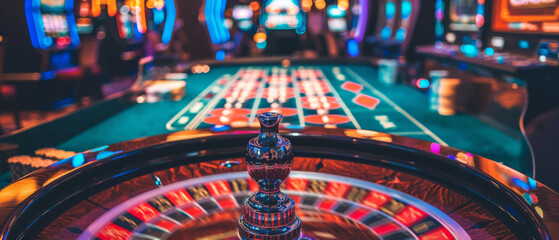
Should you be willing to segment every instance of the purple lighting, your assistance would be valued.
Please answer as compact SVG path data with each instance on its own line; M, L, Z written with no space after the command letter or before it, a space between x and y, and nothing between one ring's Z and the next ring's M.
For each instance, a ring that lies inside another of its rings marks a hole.
M441 147L440 144L436 143L432 143L430 147L431 152L439 154L440 152Z
M360 13L356 29L354 36L354 39L358 42L362 42L363 39L365 34L368 16L368 11L369 9L368 4L368 0L359 0Z

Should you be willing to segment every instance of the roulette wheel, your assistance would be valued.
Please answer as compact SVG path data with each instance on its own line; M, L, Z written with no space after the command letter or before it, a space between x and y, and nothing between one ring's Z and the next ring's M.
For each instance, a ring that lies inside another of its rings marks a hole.
M76 155L26 176L0 192L2 228L1 239L306 239L553 239L558 237L559 209L559 195L545 186L501 164L458 150L419 140L372 131L310 127L295 129L280 128L282 137L277 134L280 115L269 123L260 119L269 112L258 115L263 129L245 128L191 130L143 138L90 150ZM24 186L34 191L21 191Z

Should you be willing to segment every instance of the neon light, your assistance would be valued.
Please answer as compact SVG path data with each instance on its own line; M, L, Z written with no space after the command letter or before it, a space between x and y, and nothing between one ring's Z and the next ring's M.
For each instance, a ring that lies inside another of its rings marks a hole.
M211 127L212 131L216 132L220 132L228 130L232 127L228 125L215 125Z
M473 45L469 44L465 44L461 46L461 51L468 57L473 57L477 56L478 52L478 48Z
M416 85L418 88L425 89L429 87L430 85L430 81L424 78L421 78L417 80Z
M432 143L430 146L431 153L432 152L438 154L440 153L441 148L440 144L436 143Z
M358 56L359 54L359 46L357 41L353 39L349 39L347 43L347 50L349 55L353 57Z
M156 25L157 25L161 24L164 20L165 19L165 15L163 11L155 8L152 8L153 12L153 20Z
M219 15L218 13L219 19L219 23L221 23L225 22L225 12L227 0L221 0L221 4L219 6ZM223 42L226 42L230 40L230 34L228 29L227 29L222 25L220 25L220 29L222 32L223 38Z
M239 21L238 24L239 29L243 31L248 31L253 25L251 20L241 20L243 21Z
M216 53L216 60L221 61L223 61L225 59L226 55L224 51L222 50L218 50Z
M76 155L72 158L72 166L76 168L84 164L85 162L85 158L83 153L80 153Z
M258 42L256 45L258 49L262 49L266 48L267 42L265 41L263 42Z
M78 30L74 14L74 1L72 0L66 0L65 5L65 9L68 28L70 37L72 44L74 47L78 47L78 46L80 42Z
M225 5L226 2L223 0L206 0L206 4L204 10L206 18L206 22L212 43L216 44L220 44L229 41L230 37L228 30L221 24L225 21L224 17Z
M524 200L529 204L532 205L534 202L530 194L528 193L524 193L523 196Z
M45 49L51 46L53 42L52 38L46 36L44 28L44 24L41 13L40 12L40 0L31 0L33 1L32 8L32 14L36 29L38 40L40 47L40 48Z
M52 79L56 76L56 72L54 71L46 71L48 72L43 72L41 75L41 79L44 80L48 80Z
M145 33L147 30L147 26L145 14L145 10L144 1L142 0L135 0L135 7L136 13L135 13L138 32L143 33Z
M412 4L410 3L411 2L406 0L401 3L401 8L402 6L401 12L402 16L401 17L402 19L406 19L411 15L412 9Z
M101 11L101 6L100 0L92 0L91 3L91 13L93 17L98 17L100 15Z
M349 1L347 0L338 0L337 7L340 9L345 11L346 10L349 8Z
M105 146L98 147L94 149L93 149L89 152L96 152L104 150L108 148L109 146L107 145L103 145Z
M367 25L369 10L369 4L368 0L359 0L359 16L356 28L354 35L354 39L359 42L362 42L363 38L364 38Z
M218 44L220 43L220 39L217 32L216 32L212 9L214 8L214 1L212 0L206 0L205 2L205 6L204 11L206 23L208 30L209 34L213 44Z
M265 42L267 40L267 36L266 33L262 32L259 32L254 35L253 40L258 43L263 42Z
M31 0L26 0L25 5L25 14L27 22L28 29L33 47L35 48L39 48L39 42L37 30L34 19L33 14L33 1Z
M394 18L396 10L395 4L391 1L386 3L386 17L387 19L391 19Z
M403 42L405 38L406 34L406 30L403 28L399 28L396 32L396 38L397 42Z
M117 7L116 0L105 0L103 1L104 3L103 4L107 6L107 11L109 16L115 16L115 15L117 11ZM100 15L101 11L101 4L102 6L101 0L92 0L91 3L91 13L93 17L97 17Z
M116 0L106 0L107 9L109 17L110 16L115 16L115 15L117 11L117 7Z
M389 39L391 34L391 30L390 27L387 26L383 28L381 32L381 37L386 40L387 39Z
M520 40L518 43L519 48L524 49L528 49L530 47L530 43L528 41L524 40Z
M442 23L444 16L444 8L445 6L443 1L441 0L437 0L435 7L436 8L435 15L436 20L435 33L436 38L437 42L441 42L443 38L444 32L444 24Z
M101 151L103 152L99 152L96 157L97 160L101 160L102 159L107 158L117 153L122 152L120 151L115 152L109 151Z
M478 1L478 5L476 19L476 26L482 28L485 22L484 14L485 16L485 10L484 1L480 1L482 0Z
M537 183L534 179L530 178L528 178L528 182L531 189L533 190L537 189Z
M489 47L485 49L485 53L487 56L491 56L494 55L495 52L493 48Z
M529 191L530 189L530 188L529 184L517 178L514 178L512 179L514 184L523 189L526 191Z
M346 11L341 9L337 6L335 5L331 5L333 6L328 7L327 12L328 16L333 18L337 18L346 16Z
M168 44L171 40L175 23L176 15L176 11L175 4L174 0L165 0L165 7L167 15L166 17L164 29L162 35L162 41L164 44Z

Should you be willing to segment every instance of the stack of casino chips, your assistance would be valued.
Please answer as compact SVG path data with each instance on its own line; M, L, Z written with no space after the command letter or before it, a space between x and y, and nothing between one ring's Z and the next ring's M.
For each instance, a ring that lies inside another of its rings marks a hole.
M50 165L56 162L56 161L48 159L44 159L40 157L34 157L26 155L20 155L18 156L13 156L8 159L8 164L10 168L12 181L15 181L20 178L36 170Z
M438 97L439 95L438 104L438 113L441 115L454 115L458 112L459 98L459 88L461 84L461 80L454 78L441 78L438 87Z
M35 151L35 156L23 155L15 156L8 158L8 163L11 174L12 182L40 168L48 166L58 161L74 156L77 153L70 151L66 151L53 148L42 148Z
M448 77L449 73L448 71L444 70L433 70L429 72L429 76L431 80L431 85L429 89L429 110L437 112L439 108L439 84L441 79L444 78Z
M146 97L146 102L150 103L152 102L156 102L168 99L169 100L177 101L181 99L185 96L185 91L186 83L185 81L163 80L152 81L145 89Z
M38 156L55 160L60 160L68 158L73 156L77 154L76 153L72 151L66 151L53 148L42 148L36 150L34 154Z

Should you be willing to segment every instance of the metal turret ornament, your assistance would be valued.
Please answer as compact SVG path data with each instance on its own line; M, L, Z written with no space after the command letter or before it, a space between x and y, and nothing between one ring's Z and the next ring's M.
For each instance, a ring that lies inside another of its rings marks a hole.
M295 203L293 199L280 191L280 186L287 178L291 171L293 159L293 153L291 142L286 138L280 136L278 128L283 117L281 114L269 112L257 115L261 126L260 134L249 141L248 145L246 159L247 167L250 177L259 185L259 191L245 201L245 210L239 221L239 236L243 239L288 240L301 238L301 221L295 213Z

